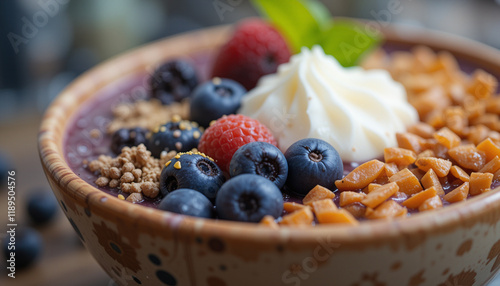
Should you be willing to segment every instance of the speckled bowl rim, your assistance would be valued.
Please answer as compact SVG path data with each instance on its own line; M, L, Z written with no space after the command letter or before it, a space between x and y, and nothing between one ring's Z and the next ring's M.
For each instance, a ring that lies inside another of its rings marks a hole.
M69 120L82 101L90 99L95 92L104 86L135 70L144 70L145 63L156 62L163 57L164 51L169 51L171 57L181 56L187 52L194 53L222 44L229 36L230 26L221 26L187 33L152 43L111 59L90 70L78 78L61 93L45 113L38 136L39 152L43 168L48 176L56 183L65 194L86 205L95 213L105 216L119 216L126 221L136 221L140 216L142 225L147 228L175 228L178 233L189 235L195 232L201 235L222 237L243 243L250 242L254 244L286 243L290 246L302 247L315 244L322 238L352 244L378 244L403 237L410 237L415 234L426 235L451 231L462 225L472 226L476 223L491 223L491 217L500 210L500 193L498 189L436 211L428 212L397 220L364 222L357 226L331 225L321 225L303 228L293 227L285 227L275 230L253 224L195 218L178 215L126 202L93 187L76 175L67 165L63 152L63 139ZM500 51L474 41L445 33L410 27L398 27L391 25L382 29L388 42L407 45L425 45L437 50L446 50L463 59L474 62L490 71L500 74Z

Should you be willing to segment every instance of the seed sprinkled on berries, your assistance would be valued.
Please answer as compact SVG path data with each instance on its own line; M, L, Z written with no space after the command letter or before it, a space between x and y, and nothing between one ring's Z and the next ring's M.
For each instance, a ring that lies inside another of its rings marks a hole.
M181 121L181 117L177 114L175 115L173 115L172 118L172 122L177 122Z
M167 167L171 164L171 160L170 160L165 163L165 167Z
M124 200L125 200L125 197L121 194L119 194L118 197L119 199Z
M181 163L182 162L178 161L174 164L174 168L177 169L181 169Z
M185 152L197 147L201 136L197 138L194 136L194 132L203 133L200 129L191 125L191 121L185 120L174 121L180 118L173 118L173 120L164 124L157 129L148 140L149 143L148 148L154 157L159 158L162 151L170 151L174 150L178 152Z
M224 175L218 166L207 156L197 151L192 152L178 153L179 158L172 158L173 163L163 169L160 178L160 189L163 196L164 196L181 188L189 188L197 191L205 195L210 199L215 199L216 194L225 180Z

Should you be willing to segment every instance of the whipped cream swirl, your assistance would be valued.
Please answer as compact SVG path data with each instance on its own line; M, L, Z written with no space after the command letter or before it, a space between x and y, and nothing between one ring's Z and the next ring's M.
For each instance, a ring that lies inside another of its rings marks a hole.
M360 67L343 68L334 57L325 54L320 46L315 46L310 50L304 47L300 54L294 55L289 62L281 65L276 73L262 77L257 86L244 97L239 113L255 118L270 128L279 143L280 150L284 151L293 143L304 138L318 138L329 142L339 153L344 162L360 162L383 156L383 148L396 146L395 132L404 132L408 126L418 121L417 111L408 103L404 87L393 80L386 70L365 70Z

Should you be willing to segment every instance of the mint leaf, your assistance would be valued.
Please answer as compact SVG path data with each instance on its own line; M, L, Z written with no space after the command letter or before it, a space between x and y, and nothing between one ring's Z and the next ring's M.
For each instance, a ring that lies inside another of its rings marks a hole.
M369 32L365 30L363 25L357 22L345 20L338 20L331 23L330 28L324 31L319 42L326 54L329 54L333 56L345 67L353 66L357 64L359 59L366 53L376 47L382 40L380 36Z
M326 7L320 2L315 0L252 0L253 4L259 12L271 22L281 33L288 42L293 53L299 53L302 47L306 47L310 48L315 45L321 45L326 54L332 55L345 67L356 65L363 56L369 51L375 48L381 41L381 36L371 34L365 29L361 22L345 20L339 20L333 21L330 13Z
M319 24L321 29L324 30L330 23L332 17L328 9L321 2L317 1L310 1L306 0L301 2L306 6L310 13L315 19L318 24Z
M315 17L320 13L316 11L314 14L308 9L310 4L303 4L310 1L292 0L252 0L252 2L259 12L272 22L288 41L291 46L292 52L296 53L300 51L301 47L305 46L309 47L315 44L321 33L321 23L325 20L321 19L318 21Z

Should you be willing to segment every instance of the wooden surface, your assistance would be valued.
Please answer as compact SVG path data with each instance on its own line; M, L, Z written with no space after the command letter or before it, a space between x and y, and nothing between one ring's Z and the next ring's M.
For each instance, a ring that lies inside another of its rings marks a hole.
M6 262L2 255L0 262L0 285L5 286L15 285L30 286L40 286L51 285L64 286L68 285L75 286L82 286L91 285L100 286L115 285L109 277L82 245L62 211L58 209L57 217L47 225L42 227L35 227L41 234L44 246L40 257L30 268L20 270L16 269L16 279L7 277ZM15 167L16 173L16 220L19 226L32 226L26 214L25 203L30 194L40 188L49 191L49 187L40 163L37 146L37 135L41 117L34 112L27 112L17 118L13 118L8 121L0 121L0 152L8 154ZM6 186L0 186L0 239L4 238L6 234L7 214L7 193Z

